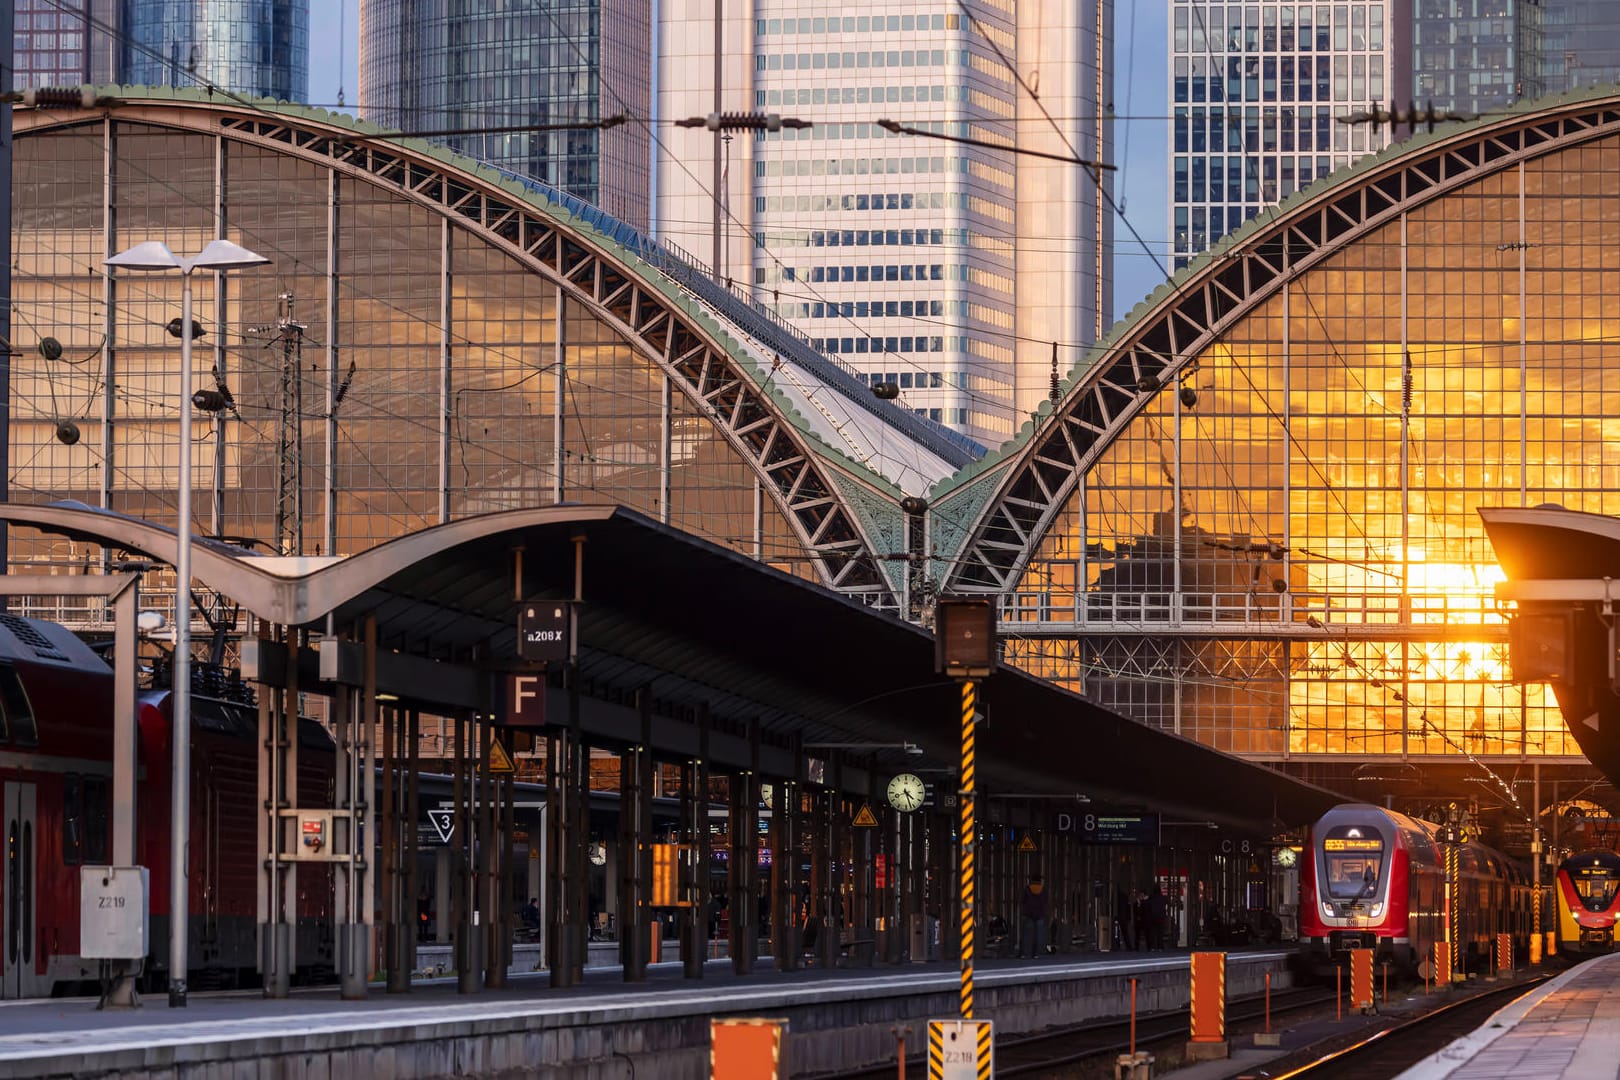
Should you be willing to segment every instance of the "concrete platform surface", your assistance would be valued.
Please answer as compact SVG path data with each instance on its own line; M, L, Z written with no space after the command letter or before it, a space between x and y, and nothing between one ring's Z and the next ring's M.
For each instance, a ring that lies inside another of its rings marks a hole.
M302 990L285 1000L265 1000L256 990L193 995L188 1009L171 1009L161 995L150 998L142 1009L98 1012L86 998L0 1003L0 1076L81 1074L75 1063L102 1065L97 1074L119 1075L120 1062L133 1074L161 1060L246 1064L256 1055L393 1045L397 1036L417 1041L459 1039L505 1030L527 1032L589 1028L599 1032L647 1025L706 1024L708 1014L772 1016L809 1009L901 1008L900 1002L936 994L953 1003L959 976L953 964L779 973L768 969L737 978L725 960L708 962L703 981L684 979L681 964L653 964L647 984L624 984L619 968L589 969L583 986L553 991L544 973L512 978L508 987L475 995L458 995L453 979L420 980L408 994L388 995L375 988L365 1001L341 1001L334 988ZM1076 984L1112 989L1132 974L1178 983L1189 962L1186 952L1162 952L989 961L976 972L981 998L992 1001L998 992L1031 997ZM1230 965L1249 968L1286 963L1289 950L1232 952Z
M1398 1080L1616 1080L1620 1077L1620 953L1583 962L1501 1009L1480 1029L1455 1041L1403 1073Z

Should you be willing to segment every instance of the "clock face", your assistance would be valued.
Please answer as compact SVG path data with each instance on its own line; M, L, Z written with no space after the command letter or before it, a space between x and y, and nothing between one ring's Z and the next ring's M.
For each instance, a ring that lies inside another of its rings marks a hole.
M606 854L605 845L599 844L591 844L588 849L588 855L591 863L598 866L605 865L606 861Z
M887 797L891 806L902 812L912 812L921 807L925 799L926 791L923 781L914 774L906 773L895 776L890 782L887 788Z
M1281 847L1276 854L1276 860L1279 866L1286 868L1294 866L1297 860L1297 852L1291 847Z

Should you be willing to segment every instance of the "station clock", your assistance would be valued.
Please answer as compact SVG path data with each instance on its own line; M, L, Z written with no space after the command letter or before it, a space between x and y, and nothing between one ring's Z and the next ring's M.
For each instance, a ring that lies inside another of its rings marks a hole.
M902 773L892 778L887 787L887 799L891 806L902 812L912 812L922 807L926 794L925 785L919 777L910 773Z

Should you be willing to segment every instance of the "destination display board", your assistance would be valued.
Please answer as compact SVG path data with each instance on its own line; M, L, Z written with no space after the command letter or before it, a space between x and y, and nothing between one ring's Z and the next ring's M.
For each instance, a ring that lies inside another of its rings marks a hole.
M1159 844L1160 816L1154 813L1118 811L1099 808L1094 810L1058 812L1054 819L1054 830L1060 833L1077 834L1085 843L1136 845L1155 845Z

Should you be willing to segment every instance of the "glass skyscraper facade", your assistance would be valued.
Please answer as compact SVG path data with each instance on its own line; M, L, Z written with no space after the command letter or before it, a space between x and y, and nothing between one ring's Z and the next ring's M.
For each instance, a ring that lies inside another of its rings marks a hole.
M14 0L14 49L17 87L73 86L85 83L104 84L125 81L124 68L125 44L120 36L127 4L122 0Z
M1389 130L1337 122L1350 113L1401 93L1392 80L1398 54L1390 3L1380 0L1332 4L1229 4L1173 0L1170 50L1171 148L1171 235L1176 270L1263 210L1366 153L1381 149L1389 140Z
M626 113L645 120L651 109L651 9L648 0L560 0L530 5L512 5L499 0L415 2L411 0L360 0L360 114L366 120L405 131L479 131L435 137L459 152L545 182L601 207L622 220L644 227L648 219L649 152L646 128L634 122L607 129L501 131L492 129L591 122Z
M1620 83L1620 6L1610 0L1543 0L1541 40L1542 44L1542 78L1547 92Z
M897 384L902 404L991 446L1008 439L1050 392L1054 342L1065 369L1113 320L1106 259L1112 216L1090 173L1071 165L1012 153L1007 145L1097 160L1111 159L1112 11L1110 0L942 3L862 3L835 11L803 0L762 0L747 11L700 2L666 9L661 27L659 114L668 119L750 109L813 120L813 127L725 139L705 131L669 131L657 174L659 236L714 263L724 277L802 332L816 346L872 382ZM979 140L973 145L884 130L883 118L938 135ZM1002 57L1041 95L1037 106Z
M305 102L308 96L309 0L128 0L123 6L122 83L159 86L189 86L209 84L240 94Z
M1543 0L1417 0L1414 6L1412 46L1415 100L1426 107L1431 102L1437 110L1474 114L1500 109L1521 99L1539 97L1545 90L1542 74L1542 40Z

